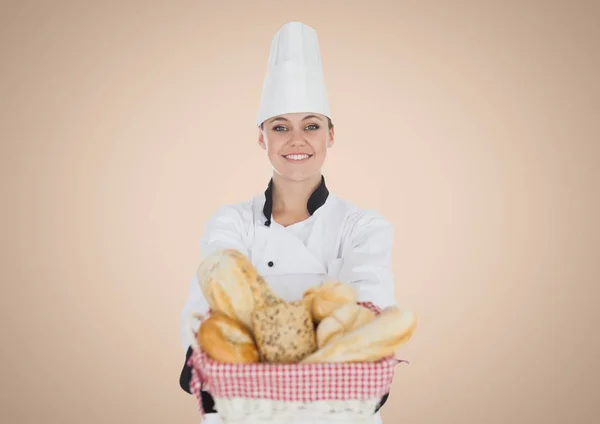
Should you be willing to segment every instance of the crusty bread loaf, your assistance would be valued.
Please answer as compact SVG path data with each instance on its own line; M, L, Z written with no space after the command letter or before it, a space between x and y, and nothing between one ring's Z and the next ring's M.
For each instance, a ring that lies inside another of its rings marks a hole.
M251 332L243 324L232 318L220 312L213 312L210 317L201 322L197 335L197 341L200 348L205 351L208 356L215 361L227 363L258 363L260 358L259 353Z
M387 307L377 317L366 324L359 327L330 342L302 361L304 363L311 363L362 362L370 362L379 360L395 353L399 346L407 342L415 331L417 320L415 314L409 311L403 311L397 307Z
M320 348L342 336L343 334L354 330L362 326L375 319L376 315L373 311L355 303L348 303L338 308L330 315L324 318L319 324L316 331L317 343L318 347Z
M318 286L311 288L304 292L303 301L309 308L314 323L320 323L326 317L330 315L339 307L349 303L356 303L357 297L357 293L351 285L338 281L327 281Z
M302 300L293 302L283 302L255 310L252 315L252 319L255 339L263 362L276 363L293 363L298 362L313 352L317 349L314 326L309 312Z
M243 323L247 328L251 329L251 315L254 310L269 305L283 301L274 295L263 278L258 274L257 270L246 256L234 249L223 249L208 255L201 263L197 271L198 280L203 293L212 310L220 312Z

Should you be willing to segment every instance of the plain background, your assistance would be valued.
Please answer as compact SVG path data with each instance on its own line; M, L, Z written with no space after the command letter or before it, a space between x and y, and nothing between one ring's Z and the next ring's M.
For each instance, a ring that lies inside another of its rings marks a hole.
M257 143L254 123L272 35L286 22L297 19L317 29L338 137L324 170L331 191L364 207L378 209L396 228L394 259L398 302L418 312L421 323L414 337L397 355L413 362L397 369L391 399L382 411L386 424L488 423L598 423L599 417L598 284L600 280L599 194L600 126L600 9L590 1L436 1L297 1L293 2L237 1L4 1L0 7L1 76L0 80L2 271L0 422L7 423L198 423L195 400L179 389L178 380L184 354L179 343L179 316L190 280L198 264L198 242L206 218L222 204L241 201L264 190L272 169Z

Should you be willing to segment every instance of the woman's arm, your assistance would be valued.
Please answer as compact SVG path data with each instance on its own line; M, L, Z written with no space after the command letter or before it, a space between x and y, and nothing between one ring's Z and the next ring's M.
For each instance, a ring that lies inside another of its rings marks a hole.
M373 211L361 211L350 220L349 239L342 254L343 262L337 276L340 281L348 283L355 287L359 301L371 302L379 308L383 308L396 304L394 281L392 269L392 251L394 239L394 230L392 224L379 214Z
M243 222L251 222L244 214L249 213L243 204L223 207L211 216L204 227L204 231L200 241L200 259L202 260L215 251L230 248L236 249L248 256L248 249L245 240L247 232ZM192 352L188 323L192 312L204 313L208 311L209 306L200 288L197 276L194 274L189 284L187 297L180 318L181 343L185 354L185 360L180 375L180 387L190 394L191 368L186 364ZM214 401L209 392L201 391L203 407L206 413L216 412L214 408Z
M392 268L392 251L394 239L394 230L392 224L379 214L373 211L360 211L348 222L351 226L349 241L342 255L343 262L337 277L340 281L348 283L354 286L357 292L359 301L370 302L380 308L396 305L394 282ZM377 413L387 401L390 393L386 393L381 399L374 412Z
M248 249L245 241L247 232L244 222L248 222L248 218L243 216L245 212L243 203L242 205L225 206L220 209L210 217L204 228L203 234L200 240L200 260L202 260L211 254L218 250L233 248L238 250L245 255L248 255ZM201 291L197 276L195 272L189 284L187 297L181 313L181 342L183 350L186 352L191 343L188 326L188 321L190 314L194 312L203 313L208 312L209 306Z

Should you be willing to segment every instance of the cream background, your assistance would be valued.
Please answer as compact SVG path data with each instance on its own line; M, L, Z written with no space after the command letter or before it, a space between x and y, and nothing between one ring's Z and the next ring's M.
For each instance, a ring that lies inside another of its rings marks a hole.
M441 423L598 423L598 285L600 278L599 196L600 122L600 43L599 6L590 2L455 2L309 1L287 2L126 1L4 1L0 7L0 97L2 264L2 377L0 423L198 423L195 401L177 386L183 355L179 343L179 315L190 279L198 264L198 241L204 221L222 203L240 201L264 189L271 169L256 141L254 122L272 34L286 21L299 20L317 28L338 137L324 171L331 190L363 206L377 209L394 222L397 234L394 255L398 301L420 313L420 326L412 341L398 352L413 364L398 367L391 399L382 411L386 423L436 424Z

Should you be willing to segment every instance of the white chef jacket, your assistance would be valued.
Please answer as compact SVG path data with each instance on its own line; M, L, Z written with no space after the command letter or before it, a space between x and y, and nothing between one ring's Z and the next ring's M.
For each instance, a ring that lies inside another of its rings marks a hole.
M359 301L369 301L381 308L396 304L391 263L391 253L393 242L393 228L390 222L375 211L362 209L336 196L328 191L323 177L321 184L313 193L308 203L310 217L298 223L285 227L276 222L272 215L272 179L266 191L244 202L224 206L210 216L200 241L201 259L218 249L234 248L246 255L277 296L290 301L302 299L303 292L327 280L336 280L351 284L357 292ZM188 320L192 312L207 312L209 306L202 293L195 274L189 285L188 294L181 316L181 341L183 349L187 351L191 343ZM206 424L220 423L217 414L207 414ZM379 411L374 417L373 424L381 424Z

